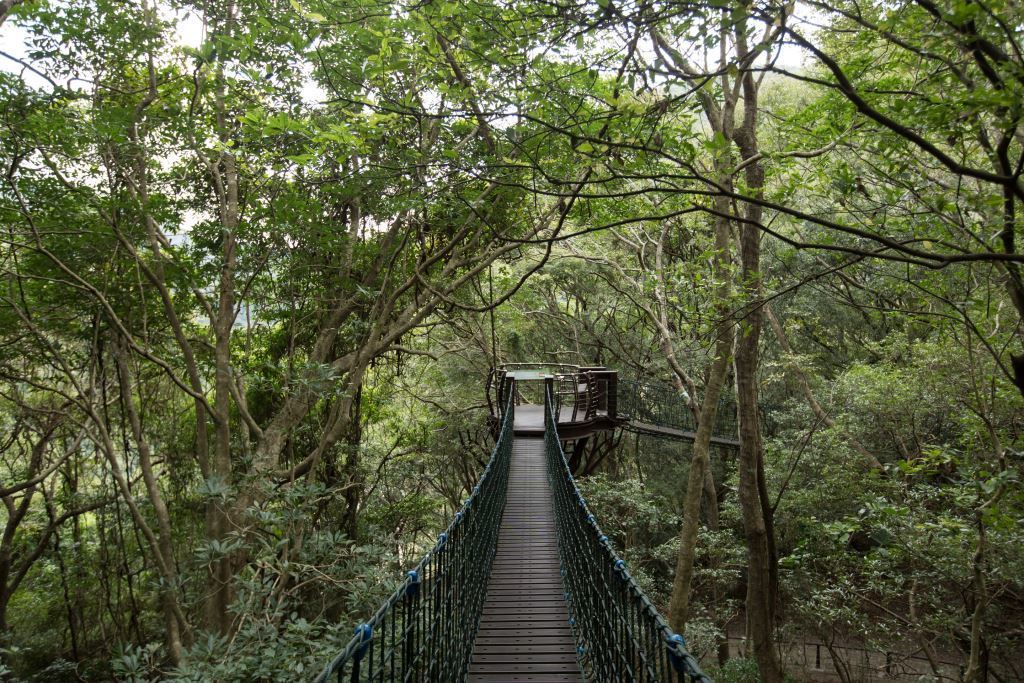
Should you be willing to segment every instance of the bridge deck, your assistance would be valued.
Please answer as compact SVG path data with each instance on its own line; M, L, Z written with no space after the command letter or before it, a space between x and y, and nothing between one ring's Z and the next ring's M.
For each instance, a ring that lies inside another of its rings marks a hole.
M574 419L572 406L562 406L559 415L558 430L563 439L570 439L577 438L599 431L613 428L615 423L609 417L606 410L598 410L590 419L586 419L582 409L577 413ZM514 429L517 435L530 436L540 436L544 434L544 405L516 405Z
M551 683L582 680L576 657L574 640L569 625L560 572L552 494L548 479L543 439L517 436L513 444L506 506L499 535L497 551L488 585L487 597L469 671L469 682L514 682Z

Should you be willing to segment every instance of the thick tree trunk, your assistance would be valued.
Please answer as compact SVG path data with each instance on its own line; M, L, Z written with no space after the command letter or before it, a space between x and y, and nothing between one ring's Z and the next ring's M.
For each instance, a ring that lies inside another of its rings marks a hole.
M749 314L737 331L735 362L736 387L740 430L739 477L738 495L741 507L748 557L746 608L748 634L751 638L762 681L766 683L782 683L782 674L774 643L774 612L775 594L773 564L769 531L762 502L762 487L759 482L763 449L758 414L757 368L758 364L759 313ZM750 287L749 277L756 277L756 255L748 243L742 246L744 265L743 269L748 291L757 289ZM756 228L748 228L753 235L744 235L740 243L760 239Z
M748 552L748 569L746 602L747 632L752 641L762 683L781 683L784 675L774 642L774 624L778 590L777 557L774 538L773 511L768 498L764 472L764 453L760 422L758 381L759 347L762 323L762 284L760 268L761 233L758 228L763 218L761 206L751 203L744 206L744 220L740 230L741 279L747 313L736 328L735 376L740 435L739 468L739 497ZM747 70L741 76L744 106L742 124L736 129L735 140L746 163L744 171L747 190L757 198L762 197L765 178L759 155L757 135L758 85L753 73ZM743 59L748 53L745 22L739 21L735 31L738 58Z

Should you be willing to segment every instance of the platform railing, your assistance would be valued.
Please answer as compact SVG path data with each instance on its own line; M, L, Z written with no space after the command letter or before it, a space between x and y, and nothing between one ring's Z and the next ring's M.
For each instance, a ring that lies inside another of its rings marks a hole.
M618 384L618 412L619 416L632 421L694 433L697 429L697 422L684 394L670 385L653 382L644 382L632 380L620 380ZM736 403L731 399L720 399L712 431L713 436L729 439L738 439L738 425Z
M550 479L553 491L562 578L581 668L588 681L683 682L711 683L686 647L683 637L674 633L635 581L599 526L577 486L558 435L553 382L547 383L545 417L545 447Z
M515 407L515 382L510 380L503 388L505 409L495 447L478 483L447 529L397 589L367 622L358 626L348 644L320 673L315 682L417 681L425 683L463 680L467 673L485 599L487 583L496 550L499 529L505 505L512 444Z
M504 384L518 373L534 373L533 377L518 381L517 406L526 403L536 405L544 401L543 378L552 377L556 385L555 393L559 408L568 410L565 414L560 413L563 420L571 422L584 422L593 420L600 415L615 420L617 413L618 399L617 394L618 376L616 371L600 366L590 367L553 363L508 363L492 369L488 376L486 392L491 415L500 419L500 402L494 397L502 394Z

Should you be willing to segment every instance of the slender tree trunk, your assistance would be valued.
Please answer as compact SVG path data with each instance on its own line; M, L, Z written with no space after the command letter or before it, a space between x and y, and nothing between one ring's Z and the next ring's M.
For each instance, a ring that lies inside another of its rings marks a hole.
M972 598L974 605L970 620L970 634L968 662L964 676L964 683L983 683L987 678L987 667L982 665L982 655L984 648L984 613L988 603L988 599L985 575L985 560L986 542L985 527L980 511L977 515L978 543L972 562Z
M682 632L689 616L701 503L706 481L710 475L710 443L718 405L728 369L731 350L731 322L729 311L731 249L729 220L722 215L715 219L715 255L712 266L712 275L715 283L714 298L717 315L715 353L702 400L697 432L694 440L680 532L680 544L668 614L670 626L677 632ZM728 201L723 197L718 197L715 204L728 211ZM722 172L721 177L726 178L724 159L718 165ZM710 504L717 505L717 500L709 500ZM710 489L714 493L713 480ZM717 508L713 514L717 518Z
M346 459L343 471L344 499L346 504L344 526L345 531L349 539L357 540L359 536L359 506L362 495L362 483L360 455L362 431L361 414L362 383L353 388L354 396L349 409L349 422L348 431L344 440L346 448Z
M216 315L213 321L215 378L214 383L214 444L211 466L212 478L225 488L233 484L231 456L231 396L233 383L231 361L231 340L235 317L235 283L237 231L240 223L239 178L235 157L230 148L232 124L228 110L226 80L222 65L216 67L213 103L222 150L216 158L208 160L209 175L217 197L221 234L221 258ZM229 607L233 598L232 581L235 564L241 562L240 558L231 554L225 554L211 564L211 584L206 603L207 627L216 632L227 633L233 628ZM207 538L225 545L232 528L231 520L241 516L245 510L233 509L225 500L212 500L207 509ZM233 3L228 3L221 30L227 37L233 33L237 9Z
M143 432L141 420L133 402L132 391L132 377L126 357L126 350L117 342L114 347L122 400L122 408L127 415L137 450L140 469L157 524L157 537L159 552L163 559L164 572L161 589L166 625L166 638L170 659L175 665L180 662L183 651L183 644L190 629L188 623L179 623L178 616L183 614L179 604L177 590L178 577L173 546L173 534L170 515L153 468L150 446Z
M679 550L668 615L670 626L680 633L688 622L699 525L700 512L707 475L710 469L710 441L712 428L729 361L727 343L724 355L717 350L704 396L698 429L695 437L683 508Z
M71 653L73 661L79 661L79 637L75 610L71 598L69 587L67 566L64 557L56 511L53 504L52 495L44 488L43 490L48 518L51 525L54 529L53 536L53 547L54 555L57 561L61 581L62 595L67 619Z

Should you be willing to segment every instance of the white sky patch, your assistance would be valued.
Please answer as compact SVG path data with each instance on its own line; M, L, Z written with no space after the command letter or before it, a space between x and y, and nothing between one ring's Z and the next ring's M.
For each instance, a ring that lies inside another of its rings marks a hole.
M165 5L160 5L161 14L168 13L162 17L166 20L176 19L174 34L171 41L179 47L198 49L206 39L206 31L202 17L193 12L177 13L170 12Z
M15 18L10 18L0 26L0 53L0 71L19 75L25 84L31 88L49 91L52 87L51 82L28 67L44 70L29 58L31 32ZM169 36L171 45L181 48L198 49L206 39L206 32L203 19L198 13L177 10L164 3L158 3L157 10L161 19L175 25ZM64 84L69 88L82 89L88 85L81 80L83 73L78 78Z
M31 63L28 57L28 47L29 33L24 27L17 24L14 20L9 19L0 26L0 51L6 54L0 55L0 71L19 75L28 86L37 89L49 90L51 86L47 80L19 62Z
M324 104L329 98L329 94L313 77L313 65L307 62L302 65L302 72L304 77L300 95L304 103L308 105L315 105Z

